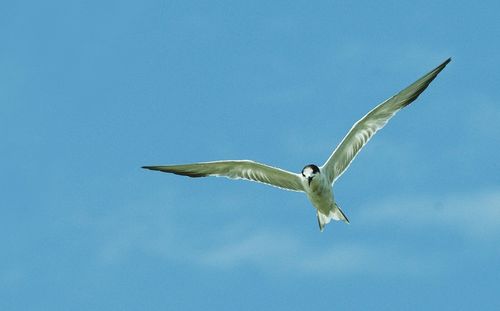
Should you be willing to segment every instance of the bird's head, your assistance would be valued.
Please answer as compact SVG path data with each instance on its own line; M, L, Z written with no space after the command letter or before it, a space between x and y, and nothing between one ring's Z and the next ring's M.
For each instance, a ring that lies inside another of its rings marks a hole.
M319 170L318 166L314 165L315 164L311 164L306 166L305 166L302 171L302 176L307 179L309 186L311 183L311 182L316 175L320 174L320 170Z

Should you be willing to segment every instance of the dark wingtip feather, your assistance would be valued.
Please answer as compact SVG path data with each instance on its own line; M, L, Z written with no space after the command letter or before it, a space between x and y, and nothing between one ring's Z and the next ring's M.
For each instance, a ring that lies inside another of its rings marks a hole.
M156 171L171 173L178 175L186 176L195 178L200 177L205 177L210 176L208 175L210 174L193 172L188 170L183 170L178 167L174 166L143 166L140 168Z
M438 66L425 75L405 89L396 95L397 96L399 95L408 96L405 100L401 102L401 107L405 107L417 99L419 95L423 93L430 84L445 67L451 61L451 57L450 57ZM413 93L408 94L408 90Z
M428 74L435 73L434 77L430 80L432 80L445 68L447 64L451 62L451 57L450 57L447 59Z
M443 63L438 66L433 70L428 74L430 74L434 72L435 74L431 81L445 68L447 64L451 62L451 57L450 57L443 62Z
M164 167L160 166L143 166L140 168L145 169L156 171L164 171Z
M445 60L442 64L437 67L436 69L439 69L440 72L447 64L451 62L452 58L450 56L449 58Z
M211 175L203 173L202 173L184 172L171 172L177 175L187 176L192 178L207 177Z

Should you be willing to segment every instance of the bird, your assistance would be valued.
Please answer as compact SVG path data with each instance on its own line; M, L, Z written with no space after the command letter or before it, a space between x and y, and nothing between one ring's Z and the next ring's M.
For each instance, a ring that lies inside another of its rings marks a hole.
M396 94L379 104L354 124L323 165L309 164L304 166L300 174L292 172L250 160L228 160L176 165L142 166L145 169L187 176L194 178L212 176L224 177L232 179L242 179L261 183L291 191L304 192L316 210L317 221L321 232L332 219L349 224L347 216L336 202L333 193L333 185L348 168L360 151L377 132L384 127L391 118L399 111L413 102L429 85L452 59L448 58L438 66Z

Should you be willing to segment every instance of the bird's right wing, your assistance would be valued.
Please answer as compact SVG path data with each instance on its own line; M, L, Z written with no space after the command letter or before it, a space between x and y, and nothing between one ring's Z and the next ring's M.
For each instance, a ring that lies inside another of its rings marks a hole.
M287 190L296 191L304 191L301 175L297 174L249 160L230 160L224 161L205 162L181 165L157 166L145 166L142 168L192 177L220 176L234 179L244 179L266 184Z
M330 182L333 183L348 167L358 153L366 144L375 133L386 125L386 124L397 112L411 103L419 96L452 59L447 60L406 88L377 106L367 114L363 118L356 122L322 167L321 170L326 172Z

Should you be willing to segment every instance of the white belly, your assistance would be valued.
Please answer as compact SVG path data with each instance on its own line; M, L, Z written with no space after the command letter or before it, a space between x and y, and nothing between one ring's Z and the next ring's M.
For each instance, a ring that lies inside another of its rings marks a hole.
M316 179L318 180L313 180L308 188L307 195L309 199L312 203L315 208L325 215L329 215L332 210L333 212L334 204L332 189L331 185L329 183L325 182L320 178Z

